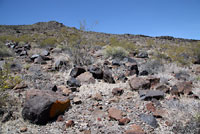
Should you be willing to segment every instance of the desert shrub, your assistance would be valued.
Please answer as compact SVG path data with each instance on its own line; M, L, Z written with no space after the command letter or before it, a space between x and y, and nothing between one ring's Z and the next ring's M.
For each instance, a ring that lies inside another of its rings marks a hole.
M5 63L5 64L2 70L0 70L0 108L1 108L6 105L6 103L11 99L7 97L9 96L8 95L6 91L7 89L11 89L12 88L18 84L22 81L20 77L19 76L15 76L11 75L9 65L9 63Z
M120 58L124 58L124 57L128 56L128 50L127 52L124 48L117 46L118 47L107 46L105 49L104 54L105 52L105 57Z
M12 56L12 53L10 49L9 51L9 47L8 49L1 41L0 43L0 57L8 57Z
M27 34L23 35L22 35L18 37L13 35L4 35L0 36L0 41L2 41L4 43L8 42L7 41L22 42L29 42L33 41L33 37Z
M146 44L148 48L152 48L155 44L154 40L152 39L147 39L146 42Z
M126 40L122 40L120 41L116 39L118 38L112 37L110 39L110 46L115 47L119 47L123 48L127 51L130 52L137 49L137 46L133 43Z
M42 41L41 40L40 46L43 47L54 47L57 42L56 38L52 37L48 37L50 38L47 38Z

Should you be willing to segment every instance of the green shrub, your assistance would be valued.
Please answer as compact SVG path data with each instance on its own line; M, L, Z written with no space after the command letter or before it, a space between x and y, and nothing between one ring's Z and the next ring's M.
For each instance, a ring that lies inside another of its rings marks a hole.
M13 99L9 98L9 96L6 91L8 89L10 89L14 87L22 81L20 77L18 76L12 76L10 72L9 64L7 63L6 63L3 68L3 70L0 70L0 108L4 107L6 104L7 103L11 102L9 101Z
M120 41L116 39L118 38L112 37L110 39L110 46L115 47L119 47L123 48L127 51L130 52L137 49L137 46L133 43L126 40L122 40Z
M56 38L52 37L51 37L44 39L40 44L41 47L54 47L57 42Z
M128 50L127 52L124 48L117 46L118 47L107 46L105 50L105 55L106 57L119 58L123 58L127 56L128 56Z
M9 51L9 47L8 49L1 41L0 43L0 57L8 57L12 56L12 53L10 49Z

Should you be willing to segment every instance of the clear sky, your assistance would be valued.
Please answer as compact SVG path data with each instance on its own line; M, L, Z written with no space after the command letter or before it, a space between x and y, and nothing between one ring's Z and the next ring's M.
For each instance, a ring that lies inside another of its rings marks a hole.
M80 21L84 20L87 22L86 26L93 31L111 33L122 34L126 33L135 34L140 34L152 36L159 36L168 35L176 37L195 39L200 39L200 0L0 0L0 24L12 25L23 24L32 24L38 22L44 22L54 20L62 23L67 26L79 28ZM98 20L98 23L95 27L91 26Z

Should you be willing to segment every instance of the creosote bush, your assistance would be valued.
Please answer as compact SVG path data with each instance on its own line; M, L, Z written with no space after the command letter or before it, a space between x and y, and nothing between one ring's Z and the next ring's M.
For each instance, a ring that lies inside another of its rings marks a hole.
M127 52L124 48L117 46L118 47L107 46L104 52L106 57L119 58L123 58L127 56L128 56L128 50Z

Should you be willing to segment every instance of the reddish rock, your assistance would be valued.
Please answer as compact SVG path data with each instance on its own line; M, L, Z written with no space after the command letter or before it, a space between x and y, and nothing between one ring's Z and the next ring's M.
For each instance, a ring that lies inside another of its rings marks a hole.
M176 95L185 94L183 95L188 95L192 94L192 90L193 86L192 82L180 82L178 83L172 87L172 89L170 91L171 94Z
M62 91L64 94L68 96L72 91L70 89L63 85L59 86L58 85L58 89Z
M108 110L108 114L110 118L116 120L120 120L122 117L122 111L119 110L115 108L111 108Z
M84 134L91 134L91 131L90 130L86 130L85 129Z
M112 93L114 95L115 95L119 96L123 94L124 90L120 88L113 88Z
M67 121L65 125L67 127L65 128L73 127L75 125L73 120L68 120L70 121Z
M95 80L93 76L90 72L85 72L81 74L77 77L77 81L78 79L81 83L81 84L85 83L86 84L94 84L95 82Z
M129 123L130 121L130 119L128 118L123 118L119 120L119 125L125 125Z
M150 81L145 79L146 78L138 77L133 77L133 78L129 80L130 88L131 86L132 90L149 89L151 85Z
M168 126L172 126L173 125L172 122L168 121L165 121L165 124Z
M155 112L156 110L156 108L152 102L151 102L147 104L146 105L147 110L151 112Z
M158 118L162 118L166 112L165 110L159 109L154 112L153 113L154 117Z

